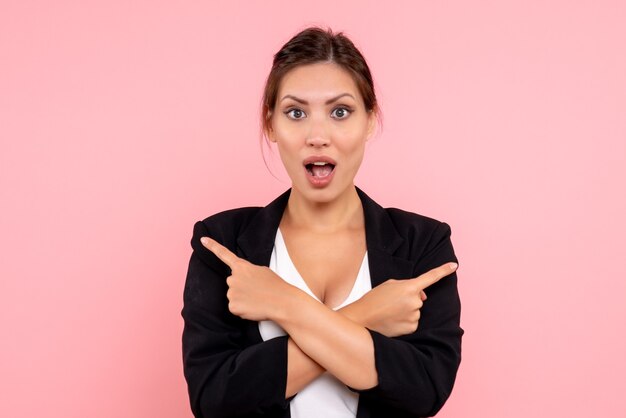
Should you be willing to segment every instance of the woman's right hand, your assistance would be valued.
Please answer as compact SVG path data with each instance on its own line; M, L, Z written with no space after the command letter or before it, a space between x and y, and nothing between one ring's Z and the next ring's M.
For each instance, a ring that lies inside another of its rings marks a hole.
M420 317L420 310L426 298L424 290L444 277L454 272L458 266L454 263L446 263L415 278L402 280L390 279L375 287L356 301L339 310L343 314L355 322L389 337L410 334L417 330Z

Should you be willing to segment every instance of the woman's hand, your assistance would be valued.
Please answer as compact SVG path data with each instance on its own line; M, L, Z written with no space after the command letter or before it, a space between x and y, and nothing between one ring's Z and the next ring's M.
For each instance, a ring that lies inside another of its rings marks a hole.
M420 310L426 298L424 289L455 271L457 267L456 263L447 263L421 275L416 278L403 280L390 279L375 287L353 303L340 310L342 314L362 325L386 336L391 337L413 333L417 330L421 313Z
M226 295L229 301L229 309L231 313L245 319L257 321L273 319L275 310L283 305L280 299L287 297L291 292L298 291L295 287L286 282L268 267L255 265L237 256L225 247L209 237L202 237L201 241L204 246L211 251L221 260L230 267L232 274L227 277L226 282L229 287Z

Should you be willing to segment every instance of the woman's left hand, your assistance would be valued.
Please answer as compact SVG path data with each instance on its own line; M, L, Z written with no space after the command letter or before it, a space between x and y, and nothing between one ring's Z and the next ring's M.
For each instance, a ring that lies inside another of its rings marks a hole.
M226 278L226 282L229 287L226 295L229 301L228 305L230 312L244 319L258 321L272 319L276 310L285 304L280 302L297 288L287 283L267 266L259 266L237 256L224 246L209 237L201 237L201 243L221 260L230 267L232 274Z

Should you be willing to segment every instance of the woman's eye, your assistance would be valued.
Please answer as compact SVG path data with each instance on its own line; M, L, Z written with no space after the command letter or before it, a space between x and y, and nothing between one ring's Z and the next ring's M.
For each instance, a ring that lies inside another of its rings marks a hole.
M293 108L295 109L291 109L285 112L285 114L289 116L291 119L299 119L303 118L301 117L304 113L301 109ZM290 117L289 115L293 113L294 112L296 113L291 116Z
M339 107L335 109L334 112L338 112L336 114L338 119L344 119L348 117L352 112L351 109L350 109L346 107Z

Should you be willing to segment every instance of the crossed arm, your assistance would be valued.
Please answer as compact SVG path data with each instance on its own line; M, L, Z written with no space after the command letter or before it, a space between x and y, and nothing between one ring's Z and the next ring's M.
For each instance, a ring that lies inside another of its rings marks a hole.
M200 242L231 268L231 275L227 278L229 309L232 313L242 318L256 321L271 320L279 324L289 336L286 398L292 396L326 370L348 386L358 390L371 389L378 384L374 353L374 346L367 325L387 336L401 335L416 330L423 301L424 289L453 272L458 266L454 263L446 263L414 279L402 280L389 280L372 290L356 302L337 312L318 302L299 289L285 282L268 267L255 265L237 256L225 247L209 237L203 237ZM365 312L372 312L378 315L369 324Z
M183 347L183 360L192 409L196 417L221 416L242 416L288 408L289 398L326 370L352 389L360 392L364 402L382 402L387 410L408 413L415 416L431 416L442 406L452 387L460 358L459 307L455 273L445 261L456 260L448 239L449 229L439 228L435 242L420 259L413 273L427 272L413 279L388 280L374 288L357 301L335 312L276 276L269 268L252 264L212 245L203 246L198 238L209 234L203 222L197 222L192 243L194 248L185 285ZM247 343L253 324L244 320L271 319L281 325L288 335L251 345ZM449 275L429 291L428 312L420 324L420 332L416 332L425 296L422 289ZM220 258L232 256L227 263Z
M288 360L286 392L285 397L288 398L295 395L312 381L321 375L326 369L304 352L296 343L291 336L289 337L288 344ZM390 329L385 329L380 320L367 321L367 314L373 310L367 310L363 298L356 301L336 311L361 327L373 329L387 336L394 336ZM369 357L369 348L373 345L368 332L367 340L361 343L367 351ZM406 327L409 328L413 327L412 321L407 321ZM377 383L377 375L376 382L365 386L374 387ZM425 301L425 293L421 292L421 298ZM354 384L353 388L359 389L358 385ZM372 374L371 367L368 372ZM349 370L349 365L344 367ZM373 363L373 352L371 360ZM392 326L397 324L391 323ZM372 290L380 290L376 288ZM374 374L376 371L374 366Z

